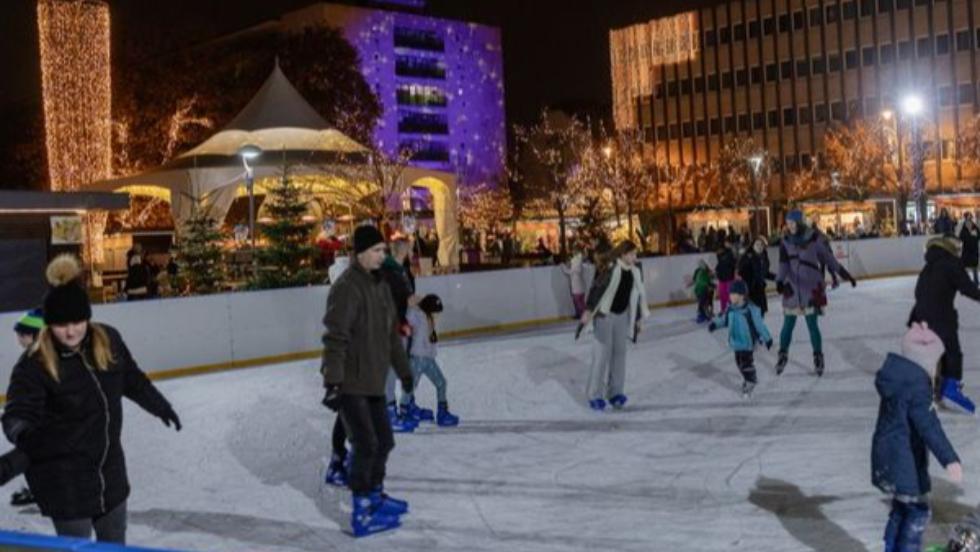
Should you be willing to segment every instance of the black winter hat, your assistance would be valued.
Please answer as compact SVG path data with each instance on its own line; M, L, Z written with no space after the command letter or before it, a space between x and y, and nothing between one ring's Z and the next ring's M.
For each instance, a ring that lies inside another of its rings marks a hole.
M92 313L89 297L79 280L82 270L79 261L72 254L63 254L58 256L50 262L46 270L46 278L51 286L44 299L43 311L45 324L50 325L87 321L91 319Z
M427 294L419 303L419 308L424 312L428 314L443 312L443 305L441 299L436 294Z
M384 242L384 238L380 231L375 227L370 225L356 227L353 238L355 255L361 253L380 243Z
M730 289L730 293L737 294L745 296L748 292L747 286L745 282L741 280L735 280L731 285Z

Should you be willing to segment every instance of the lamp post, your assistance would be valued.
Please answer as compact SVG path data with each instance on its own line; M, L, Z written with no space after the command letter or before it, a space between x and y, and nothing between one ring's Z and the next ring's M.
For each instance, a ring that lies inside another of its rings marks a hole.
M760 194L758 188L758 180L760 168L763 161L763 157L757 154L750 157L747 160L750 166L751 191L753 206L753 210L750 216L750 228L753 235L753 240L759 234L758 221L758 199Z
M840 173L836 171L831 173L831 186L834 192L835 199L836 231L838 238L842 233L846 235L846 233L842 232L842 224L840 212L840 203L841 199L840 194Z
M927 200L925 186L924 161L924 153L922 149L921 131L919 123L919 116L924 106L922 99L917 95L911 93L902 100L902 110L908 116L911 136L912 194L915 202L916 222L921 225L926 222L927 208L926 210Z
M252 144L248 144L241 147L238 151L238 155L241 157L245 171L246 183L246 187L248 195L248 223L249 231L251 260L253 267L253 277L257 277L257 260L255 257L256 248L255 225L254 192L254 170L249 164L249 160L253 160L260 156L262 152L261 148Z

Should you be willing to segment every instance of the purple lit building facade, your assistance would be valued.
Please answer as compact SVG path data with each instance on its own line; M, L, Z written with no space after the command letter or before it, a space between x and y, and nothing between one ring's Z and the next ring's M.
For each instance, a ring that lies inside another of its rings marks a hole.
M288 29L321 24L339 28L360 54L363 75L384 105L384 113L376 131L376 139L384 151L394 155L400 148L409 147L416 151L412 164L454 173L462 185L497 184L505 172L506 140L502 50L499 28L403 12L321 3L283 16L281 21Z

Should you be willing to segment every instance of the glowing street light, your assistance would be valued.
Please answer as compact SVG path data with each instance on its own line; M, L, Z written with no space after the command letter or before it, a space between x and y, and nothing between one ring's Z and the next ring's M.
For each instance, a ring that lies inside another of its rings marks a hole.
M924 111L924 103L921 97L915 94L910 94L902 100L902 109L909 119L913 149L912 154L912 187L916 210L916 219L919 224L924 224L927 210L924 167L924 155L920 130L918 122L919 115Z
M888 121L890 121L894 115L893 111L889 109L886 109L881 112L881 116L883 120Z
M902 108L905 114L915 117L920 114L923 110L924 105L922 99L918 95L910 94L903 99L902 104Z
M253 270L253 276L257 276L257 264L255 256L256 249L255 236L254 183L254 170L249 164L249 160L253 160L259 157L262 153L262 149L256 145L248 144L243 146L238 150L238 154L241 158L245 169L246 185L249 203L248 216L248 221Z

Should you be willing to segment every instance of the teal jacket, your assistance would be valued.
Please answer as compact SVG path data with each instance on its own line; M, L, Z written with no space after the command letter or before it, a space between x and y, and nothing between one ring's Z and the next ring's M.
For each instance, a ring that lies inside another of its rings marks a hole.
M732 305L723 313L712 321L710 329L729 327L729 344L732 350L737 352L752 351L756 343L764 344L772 340L771 336L766 326L760 309L755 305L747 301L740 306ZM756 333L753 337L753 326Z

